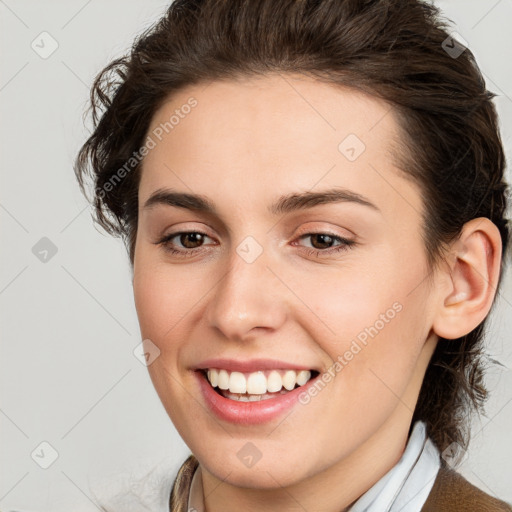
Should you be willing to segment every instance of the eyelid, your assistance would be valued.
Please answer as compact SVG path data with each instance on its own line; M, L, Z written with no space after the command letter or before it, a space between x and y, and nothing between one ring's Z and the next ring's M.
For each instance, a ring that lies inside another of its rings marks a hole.
M192 222L186 222L184 223L179 223L168 225L163 229L158 229L158 232L156 232L155 237L159 239L166 237L170 235L174 235L184 233L197 232L213 238L213 236L207 232L213 231L211 229L200 222L193 223L196 225L188 225Z
M304 234L316 234L320 233L323 234L327 234L347 239L355 239L356 235L355 233L346 228L338 227L342 232L341 233L327 227L320 227L317 225L314 227L308 227L307 225L301 227L298 232L296 236L300 236Z

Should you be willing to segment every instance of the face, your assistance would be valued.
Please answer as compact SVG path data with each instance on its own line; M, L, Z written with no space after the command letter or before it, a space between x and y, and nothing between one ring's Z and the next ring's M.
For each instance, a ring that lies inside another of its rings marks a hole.
M422 233L420 190L395 167L389 150L401 134L390 106L362 93L293 75L270 76L197 85L179 91L155 113L148 135L153 139L143 165L139 193L139 217L133 271L134 296L142 335L157 356L148 367L154 386L175 427L207 473L236 485L265 488L291 484L361 459L363 454L379 447L396 431L406 435L426 366L433 349L432 318L436 297L426 278L429 273Z

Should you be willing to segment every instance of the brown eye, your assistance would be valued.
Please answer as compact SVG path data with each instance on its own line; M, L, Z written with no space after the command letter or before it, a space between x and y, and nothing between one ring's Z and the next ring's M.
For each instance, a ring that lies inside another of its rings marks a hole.
M199 247L201 242L203 241L203 234L198 232L191 232L187 233L183 233L179 234L179 241L183 247L189 249L193 249Z
M319 257L323 255L328 255L345 251L356 245L356 242L333 234L317 232L319 233L308 233L299 237L300 240L305 239L311 239L310 246L306 246L300 245L305 252L309 255L315 255Z
M317 249L323 249L330 248L330 244L334 243L334 237L327 234L316 233L309 235L312 242L312 246Z
M166 235L155 243L158 245L162 245L165 250L172 254L185 256L186 255L194 255L198 251L202 249L204 238L211 238L204 233L192 231L194 232L177 232Z

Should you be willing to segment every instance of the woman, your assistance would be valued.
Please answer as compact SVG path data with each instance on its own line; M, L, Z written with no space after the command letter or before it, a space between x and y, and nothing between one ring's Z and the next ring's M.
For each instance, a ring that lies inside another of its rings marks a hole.
M470 50L450 36L435 7L417 0L257 1L176 0L156 25L137 38L130 55L112 62L96 79L92 92L94 131L77 156L76 173L84 193L87 176L93 177L96 220L110 233L124 237L132 266L134 295L150 376L169 417L192 452L176 476L169 502L170 510L333 511L512 510L510 506L476 488L451 469L459 453L467 448L469 412L485 402L481 358L483 328L500 284L507 244L505 164L494 105Z

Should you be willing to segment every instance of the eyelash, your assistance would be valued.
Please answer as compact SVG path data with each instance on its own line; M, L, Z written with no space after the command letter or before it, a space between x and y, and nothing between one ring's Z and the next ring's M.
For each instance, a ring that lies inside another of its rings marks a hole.
M335 241L340 242L340 245L334 247L322 250L322 249L309 248L303 247L308 256L312 256L315 252L317 257L321 255L338 253L352 248L357 243L353 240L350 240L328 232L311 232L300 235L299 239L305 238L316 235L326 235L330 237ZM185 249L174 249L169 243L172 239L180 235L187 234L199 234L208 237L210 236L205 233L200 231L182 231L166 235L155 243L157 245L162 245L166 252L184 257L192 256L203 250L203 248Z

